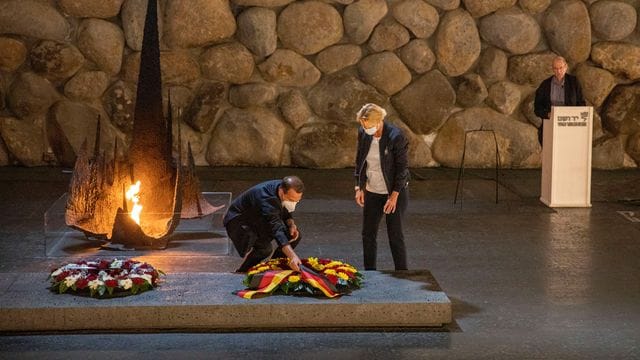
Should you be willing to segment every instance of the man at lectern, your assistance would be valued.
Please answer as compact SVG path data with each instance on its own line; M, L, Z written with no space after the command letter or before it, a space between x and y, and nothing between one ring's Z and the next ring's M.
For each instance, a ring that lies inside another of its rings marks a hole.
M554 75L543 81L538 88L535 95L534 109L535 115L542 119L541 125L538 129L538 138L540 145L542 145L543 127L545 123L551 116L551 106L586 106L582 93L581 87L576 77L566 73L568 66L566 60L560 56L556 56L552 62L552 68Z

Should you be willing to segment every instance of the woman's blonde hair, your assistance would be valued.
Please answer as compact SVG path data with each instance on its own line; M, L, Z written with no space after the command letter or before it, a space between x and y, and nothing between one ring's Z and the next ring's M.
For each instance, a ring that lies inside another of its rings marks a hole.
M367 103L358 111L357 116L357 120L363 120L366 124L371 125L377 125L386 117L387 113L385 109L375 104L371 103Z

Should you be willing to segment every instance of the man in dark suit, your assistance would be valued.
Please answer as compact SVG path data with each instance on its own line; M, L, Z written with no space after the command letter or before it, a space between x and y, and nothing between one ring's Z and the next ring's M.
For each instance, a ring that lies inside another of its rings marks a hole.
M558 56L553 59L552 64L554 75L543 81L536 91L534 106L534 112L542 121L538 131L538 140L542 146L543 127L546 121L551 117L551 106L585 106L585 102L582 93L580 85L576 77L566 73L568 66L566 60L562 57Z
M247 272L252 266L256 265L270 256L274 258L287 256L292 269L298 272L301 261L293 250L300 241L300 234L292 216L297 204L301 199L304 189L304 183L296 176L288 176L280 180L273 180L260 183L249 189L233 200L223 221L228 234L240 256L244 257L243 262L235 272ZM273 249L271 244L272 240L276 241L278 247L272 255Z

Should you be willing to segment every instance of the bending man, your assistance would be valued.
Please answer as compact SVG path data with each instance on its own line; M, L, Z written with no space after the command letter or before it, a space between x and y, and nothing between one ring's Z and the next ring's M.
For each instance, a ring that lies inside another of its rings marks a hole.
M261 262L270 256L274 258L287 256L293 270L299 271L300 259L293 250L300 241L300 234L291 214L295 209L297 203L301 200L304 189L304 183L296 176L288 176L281 180L273 180L260 183L249 189L233 200L223 221L229 237L232 241L236 250L245 258L236 272L247 272L249 268ZM277 247L274 253L271 243L273 239L277 242Z

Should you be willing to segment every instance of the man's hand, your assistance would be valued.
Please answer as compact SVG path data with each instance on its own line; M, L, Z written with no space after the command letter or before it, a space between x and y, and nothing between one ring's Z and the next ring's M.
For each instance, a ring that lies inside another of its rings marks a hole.
M286 245L282 247L282 250L288 258L289 260L289 265L293 271L301 272L300 271L301 260L293 250L293 249L290 245Z
M396 209L397 201L399 194L397 191L393 191L385 204L383 210L385 214L389 214L394 213Z
M289 233L292 241L298 239L299 235L299 232L297 227L295 224L291 224L289 227Z
M364 193L361 189L357 189L355 192L355 200L357 204L361 207L364 207Z

